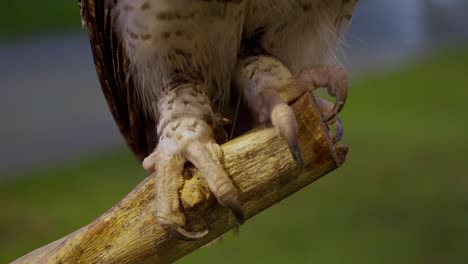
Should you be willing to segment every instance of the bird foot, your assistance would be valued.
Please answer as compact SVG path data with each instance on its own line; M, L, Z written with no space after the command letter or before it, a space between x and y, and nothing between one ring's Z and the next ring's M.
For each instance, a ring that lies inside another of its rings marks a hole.
M335 142L340 141L343 135L343 129L338 114L342 109L346 100L348 87L348 80L346 72L341 66L331 66L327 66L307 67L294 76L290 77L289 82L276 91L269 90L263 96L267 101L266 105L270 105L270 120L280 136L282 136L287 142L292 155L299 167L303 165L302 157L298 143L297 128L297 124L294 113L288 104L292 103L305 93L317 88L326 87L329 95L337 97L335 104L323 99L317 98L317 105L328 127L332 127L334 131L332 137Z
M220 204L230 209L239 222L243 222L244 217L239 195L236 189L224 170L220 162L222 155L220 147L215 141L212 135L211 128L205 121L189 117L175 120L167 124L161 134L159 142L154 152L143 161L143 166L149 173L156 173L156 208L158 221L168 233L184 240L193 240L203 237L208 233L208 229L197 231L189 231L185 229L186 218L183 212L180 200L180 192L184 184L183 173L185 164L190 161L201 173L210 189Z
M304 164L302 155L298 140L298 127L294 112L288 104L290 101L281 98L278 91L271 89L266 89L260 93L261 105L260 110L259 121L263 122L269 119L275 129L277 134L285 140L292 156L295 161L298 168L300 169L304 168Z

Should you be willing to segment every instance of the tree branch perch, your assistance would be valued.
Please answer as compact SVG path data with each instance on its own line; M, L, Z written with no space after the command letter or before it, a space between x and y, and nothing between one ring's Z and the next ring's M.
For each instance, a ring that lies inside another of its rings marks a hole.
M204 227L210 227L210 232L206 237L195 241L184 241L168 235L157 222L154 203L155 191L155 178L151 174L119 202L101 216L86 226L58 240L36 250L18 259L12 263L169 263L177 260L231 229L236 225L234 218L227 209L217 204L212 197L207 197L188 180L181 191L183 204L189 219L188 229L198 230ZM239 191L246 217L249 218L278 202L336 168L343 163L347 150L345 146L333 143L317 109L313 95L305 94L292 105L299 125L299 139L304 159L305 167L302 173L298 171L285 142L277 136L273 128L262 126L222 145L225 169L232 179ZM194 179L200 178L197 170L192 167L186 169L186 174Z

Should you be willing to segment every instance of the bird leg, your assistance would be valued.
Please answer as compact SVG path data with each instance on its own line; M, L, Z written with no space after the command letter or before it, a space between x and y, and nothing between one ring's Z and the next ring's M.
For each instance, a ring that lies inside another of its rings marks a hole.
M336 96L337 101L335 105L323 99L318 99L317 103L322 115L326 114L325 121L330 125L336 126L335 140L338 142L342 135L342 129L340 121L337 115L341 110L346 99L347 91L347 76L345 71L341 67L335 66L327 66L309 67L301 70L298 74L294 75L278 60L270 56L262 56L247 57L239 62L236 76L237 86L242 89L249 106L257 116L259 122L270 120L279 135L285 139L292 155L298 167L303 167L303 163L301 151L298 143L297 128L297 124L294 113L288 104L294 101L305 93L320 87L327 87L329 95Z
M180 84L166 92L159 101L158 105L160 116L157 131L159 138L159 142L154 152L143 161L143 167L150 173L156 173L157 185L156 205L158 222L171 234L186 240L201 238L208 233L207 229L195 233L184 229L186 219L181 207L179 194L184 182L182 176L185 163L190 162L199 170L205 179L208 186L220 204L230 209L240 223L244 220L239 194L220 163L222 152L213 135L212 126L216 117L212 111L209 98L203 91L201 84L184 83Z

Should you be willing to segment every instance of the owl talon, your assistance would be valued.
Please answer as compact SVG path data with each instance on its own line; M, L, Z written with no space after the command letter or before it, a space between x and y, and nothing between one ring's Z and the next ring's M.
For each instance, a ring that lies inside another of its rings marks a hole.
M239 64L239 68L236 79L238 84L243 87L249 105L258 116L258 121L262 122L269 119L275 128L278 135L285 139L290 150L292 156L299 168L304 166L302 155L298 141L298 128L296 118L291 108L288 104L293 102L303 95L311 91L311 89L326 87L329 94L337 99L335 105L326 101L322 102L321 111L328 126L335 126L335 130L334 140L339 141L343 134L343 129L340 121L337 115L342 109L346 101L348 86L348 80L346 71L340 66L327 65L323 66L307 67L296 74L292 75L289 69L280 61L274 57L261 55L249 57L243 60Z
M348 78L347 73L345 69L339 66L333 65L324 65L326 66L308 67L300 71L293 79L298 83L308 85L313 85L315 88L326 87L329 95L335 97L336 101L332 109L326 117L324 121L328 122L335 118L339 114L343 108L347 98L348 90Z
M179 192L184 183L182 175L185 163L190 162L198 169L208 185L211 191L222 205L230 209L240 224L244 222L244 217L243 210L237 190L225 172L219 160L222 153L220 148L211 137L211 133L200 133L198 138L193 137L184 126L188 124L190 126L194 124L191 120L188 122L181 122L173 132L176 140L172 137L166 137L160 141L155 151L143 161L143 165L146 170L157 174L156 177L156 199L157 217L160 224L168 233L184 240L193 240L198 239L204 236L208 233L208 229L192 232L182 228L186 222L186 217L181 211L180 195ZM178 129L181 128L189 138L181 141L177 141L180 135ZM202 127L207 125L205 122L201 121L197 126L203 131L209 132L209 127ZM172 146L178 146L177 152L173 152ZM172 126L168 125L169 128L172 132Z
M225 207L229 209L236 219L236 220L239 224L243 224L245 220L245 216L243 210L243 208L240 202L240 199L236 196L237 197L227 198L224 197L218 198L219 203Z
M201 231L188 231L182 227L186 224L186 218L181 207L179 192L184 183L182 175L184 170L185 163L190 162L199 170L212 192L217 198L220 203L230 209L241 224L244 220L244 215L238 192L222 167L219 158L222 154L219 146L209 138L211 134L203 134L206 138L193 139L180 145L180 142L174 141L172 137L167 137L161 140L155 151L143 161L144 168L148 171L156 173L156 203L158 223L170 234L184 240L194 240L205 236L208 232L207 228ZM172 149L167 146L179 145L179 153L174 153Z
M239 223L244 223L244 215L243 210L237 190L227 175L219 161L219 158L223 155L219 145L211 142L203 143L196 141L188 145L186 152L188 161L192 162L193 165L199 169L201 173L207 182L210 189L217 199L220 204L228 208L236 218Z
M289 149L290 151L292 156L296 163L297 168L301 170L302 169L304 168L304 163L301 151L298 143L297 143L292 146L290 144Z
M179 225L175 223L171 222L166 219L162 217L158 216L158 219L160 224L169 234L178 238L182 240L190 241L199 239L207 235L208 233L208 229L206 229L199 231L188 231Z
M298 128L297 123L294 112L290 106L285 103L279 103L273 107L270 115L270 119L272 123L276 130L277 134L286 140L287 144L292 156L295 161L298 168L301 169L304 167L304 164L301 151L298 140Z

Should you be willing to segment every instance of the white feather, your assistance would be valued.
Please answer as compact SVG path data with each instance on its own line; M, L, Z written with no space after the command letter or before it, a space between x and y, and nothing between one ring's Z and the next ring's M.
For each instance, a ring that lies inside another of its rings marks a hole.
M332 63L338 63L335 55L335 51L340 40L339 33L340 28L336 24L336 18L343 10L343 2L352 2L353 7L356 1L328 0L246 0L242 3L229 3L188 0L119 0L113 11L125 50L130 60L129 67L133 74L143 102L151 114L158 115L157 104L158 100L167 88L174 72L199 74L200 79L207 81L206 93L212 100L213 105L222 106L229 96L231 76L234 71L242 36L247 36L263 31L261 46L280 60L295 73L305 66ZM174 56L171 52L177 49L191 55L190 61L184 56ZM179 19L156 19L163 14L178 14Z

